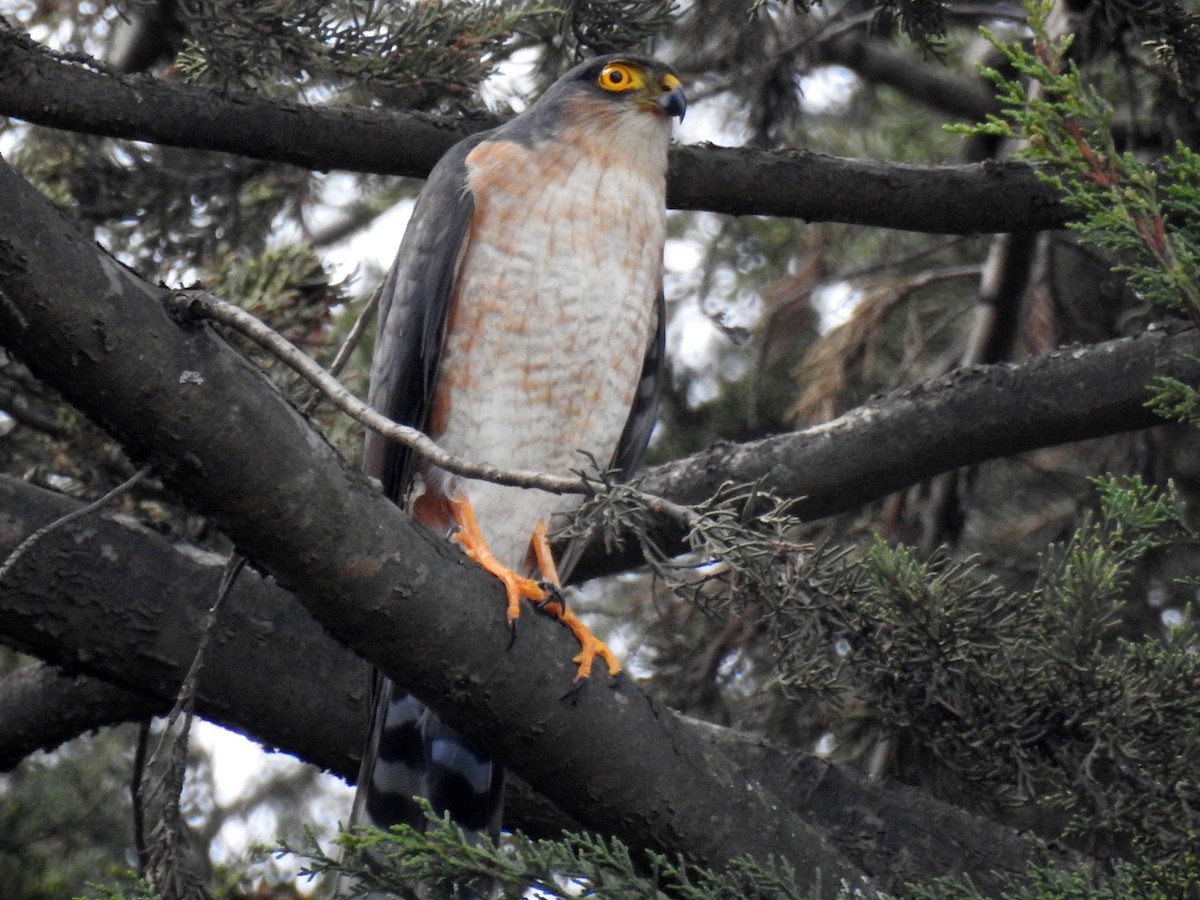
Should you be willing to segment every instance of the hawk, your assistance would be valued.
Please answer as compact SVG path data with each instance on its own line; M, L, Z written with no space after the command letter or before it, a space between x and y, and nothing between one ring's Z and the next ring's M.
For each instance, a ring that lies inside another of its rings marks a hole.
M422 429L455 457L567 476L584 450L627 477L640 461L655 420L664 340L662 277L667 159L672 116L682 119L686 105L679 78L670 67L649 57L626 54L597 57L570 70L522 113L500 127L460 142L439 161L420 196L382 293L369 392L369 404L393 420ZM578 498L460 478L423 461L398 445L369 433L364 450L364 468L420 522L447 535L506 586L510 626L520 614L522 597L538 602L569 626L581 642L576 681L588 676L597 657L614 676L621 665L563 604L555 589L561 580L545 534L551 518L578 505ZM386 826L396 823L423 824L413 796L422 796L468 831L498 832L503 778L501 768L437 719L422 703L382 679L351 821Z

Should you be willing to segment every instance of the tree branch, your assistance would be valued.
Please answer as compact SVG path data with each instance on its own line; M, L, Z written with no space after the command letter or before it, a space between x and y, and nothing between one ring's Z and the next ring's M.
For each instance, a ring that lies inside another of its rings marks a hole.
M571 637L547 619L527 612L521 639L507 651L501 586L441 539L418 527L316 433L254 366L206 326L172 320L165 309L171 292L150 286L106 255L7 166L0 165L0 340L38 376L119 440L134 461L151 464L164 482L230 537L240 552L296 593L318 622L436 710L455 729L496 753L506 764L588 828L621 836L629 845L683 853L710 867L770 848L796 868L802 882L831 894L839 884L862 885L861 872L801 817L760 790L746 791L747 772L708 752L662 705L640 693L628 679L608 691L598 683L566 702L563 695L571 680Z
M165 710L166 705L152 697L82 674L70 675L56 667L40 663L23 667L0 680L0 772L9 771L34 751L53 749L65 741L97 728L150 717ZM3 603L4 594L0 592L0 605L8 605ZM7 642L10 638L5 634L0 640Z
M0 582L2 582L19 559L56 528L65 526L76 518L84 517L97 510L131 489L148 474L148 468L142 468L123 483L88 505L73 511L35 531L10 552L0 565Z
M713 495L723 483L760 483L763 489L785 498L797 498L791 512L807 521L851 510L944 472L1046 447L1164 425L1164 420L1146 407L1153 378L1167 375L1191 384L1200 383L1200 334L1190 327L1175 325L1088 347L1065 348L1042 357L958 370L935 380L877 398L829 422L798 431L741 444L719 444L694 455L649 469L636 483L640 489L682 505L693 505ZM574 570L581 580L624 570L642 563L634 537L625 535L620 550L609 554L591 546ZM651 538L667 552L682 552L686 536L679 524L660 517Z
M177 312L226 324L266 349L304 378L339 409L364 426L410 449L442 469L467 477L525 488L535 488L552 493L590 493L586 480L575 477L557 476L530 471L506 469L490 464L466 460L452 456L419 430L390 420L357 398L321 366L260 320L236 306L202 291L185 290L174 293L170 301Z
M236 306L202 291L177 291L169 301L173 311L226 324L270 352L304 378L336 407L362 425L408 448L440 468L467 478L561 494L569 493L594 495L606 473L591 474L585 471L577 476L559 476L532 471L507 469L490 463L458 458L446 452L430 438L417 429L391 421L357 398L338 381L336 377L260 320ZM697 519L697 513L666 500L623 485L623 489L653 512L672 516L681 527L690 528ZM332 365L335 371L344 361L343 353L355 345L348 339ZM355 330L365 322L360 315Z
M991 83L980 77L966 77L950 70L944 65L924 60L912 52L903 51L884 41L872 38L860 31L841 33L830 39L817 42L814 51L814 63L838 64L850 69L866 81L891 87L918 102L957 118L974 122L984 120L988 114L1000 114L1001 106Z
M104 73L57 59L28 39L0 26L0 113L40 125L91 134L230 153L323 171L333 169L424 177L447 149L468 134L497 124L488 117L448 121L417 113L372 109L316 108L244 92L225 92L151 78ZM1015 163L951 166L922 166L837 158L800 151L773 153L747 149L699 145L673 148L667 198L672 207L740 215L755 214L953 234L1059 228L1069 216L1052 189L1038 181L1030 165Z
M47 537L21 564L19 577L0 586L0 638L65 668L97 676L66 675L45 665L26 668L0 683L0 768L11 766L33 749L47 749L90 728L167 711L187 670L225 563L223 558L169 540L128 521L100 514L78 521ZM243 571L218 621L196 699L197 711L205 717L353 779L368 723L366 666L298 608L292 595L255 572ZM880 782L784 748L692 720L680 720L680 726L706 747L706 754L730 754L743 772L755 773L785 805L805 812L869 870L894 873L897 887L904 879L925 880L944 873L968 873L977 886L996 884L997 871L1020 875L1032 851L1027 839L903 786ZM0 475L0 557L41 526L82 507L78 501ZM529 833L553 835L554 816L525 786L505 809L511 823ZM614 751L613 766L622 765L621 754Z
M170 710L197 651L203 624L216 596L227 558L170 540L129 520L93 514L48 533L0 585L2 642L65 669L60 686L52 686L50 676L31 676L48 697L58 696L79 672L106 680L117 694L84 684L77 709L61 700L48 706L66 707L79 723L53 727L55 713L48 709L29 721L25 733L14 736L12 724L27 721L8 703L33 703L4 689L0 759L10 765L22 749L49 749L84 729L89 715L91 727ZM349 731L364 739L370 712L367 665L331 640L289 594L254 572L244 571L239 579L211 640L197 708L205 717L321 766L353 775L361 747L343 740ZM83 503L0 475L0 558L7 557L26 536L85 507ZM314 682L323 686L318 697L311 693Z

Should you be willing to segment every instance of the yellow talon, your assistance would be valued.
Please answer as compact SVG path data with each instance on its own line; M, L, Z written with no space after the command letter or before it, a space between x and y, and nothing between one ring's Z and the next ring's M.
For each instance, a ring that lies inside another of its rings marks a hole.
M578 683L589 677L597 655L604 660L610 676L616 677L622 669L621 664L604 642L595 637L583 622L560 600L551 600L543 607L569 628L581 645L581 651L572 661L579 665L574 681ZM550 547L545 523L540 521L532 536L532 547L544 582L560 586L560 580Z
M499 561L489 549L479 527L469 500L463 494L447 499L453 518L458 528L451 539L462 546L467 556L504 583L507 599L507 621L511 628L520 615L522 597L542 604L542 608L568 627L581 645L581 650L572 660L578 666L574 681L576 685L590 677L596 658L604 660L609 676L616 677L623 667L605 643L594 636L588 627L565 605L560 596L552 595L537 582L519 574ZM543 582L559 588L561 582L550 546L545 523L539 522L531 538L531 546Z
M503 564L493 555L481 533L469 501L464 496L456 496L448 500L454 520L459 530L452 536L452 540L461 545L468 556L504 584L507 597L506 618L510 628L520 615L520 603L522 596L539 603L547 599L547 593L537 582L518 574Z
M584 623L571 611L564 608L559 618L572 632L579 641L582 649L572 660L579 666L574 681L579 682L590 677L595 660L599 656L605 663L610 677L616 677L622 669L621 664L605 643L594 636Z

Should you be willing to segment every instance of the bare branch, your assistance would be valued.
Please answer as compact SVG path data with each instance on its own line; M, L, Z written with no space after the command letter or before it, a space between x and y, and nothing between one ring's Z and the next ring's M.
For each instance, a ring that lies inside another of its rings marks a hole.
M1178 324L1087 347L1070 347L1018 362L964 368L928 382L881 396L827 423L742 444L721 444L646 471L639 479L641 489L685 505L700 503L726 483L756 483L779 497L796 499L791 511L809 521L854 509L947 471L1042 448L1163 425L1164 421L1146 406L1153 378L1167 375L1191 384L1200 383L1200 333ZM574 570L581 579L623 570L642 562L634 548L610 555L593 546ZM684 547L684 535L679 526L665 522L651 534L656 544L665 549Z
M248 93L222 92L144 77L113 75L55 59L25 37L0 27L0 113L54 128L183 147L221 151L323 171L334 169L424 177L448 148L467 135L497 124L491 117L448 121L421 114L361 109L309 107ZM951 166L922 166L837 158L806 152L772 152L698 144L672 150L667 202L674 208L714 211L734 215L757 214L955 234L1060 228L1070 217L1051 187L1039 182L1031 165L1017 163Z
M990 114L999 113L1000 105L992 85L980 77L967 77L953 72L945 66L923 60L914 53L898 49L885 41L872 38L860 32L843 32L837 36L815 42L815 57L822 63L844 65L870 83L890 86L919 102L958 118L973 122L983 120Z
M86 516L103 507L135 486L149 473L150 467L145 466L124 482L111 490L98 499L84 507L73 511L62 518L46 525L34 532L12 551L0 567L0 583L4 580L13 567L34 545L56 529L63 527L76 519Z
M97 728L143 718L162 712L167 704L146 694L81 674L68 674L55 666L36 664L21 667L0 681L0 772L10 770L30 754L39 750L52 750L63 742ZM0 637L0 642L9 642L13 638L7 634ZM0 490L0 503L9 499ZM31 492L38 489L25 486Z
M574 478L528 471L507 469L495 465L464 460L443 450L430 438L417 429L390 420L359 400L329 373L278 333L249 313L206 292L189 290L174 293L169 300L177 310L191 316L213 320L232 327L267 350L307 380L338 408L366 427L407 447L441 468L464 477L524 488L537 489L551 493L592 495L611 487L603 476L593 477L581 469ZM690 527L698 520L695 511L664 498L627 486L621 486L624 496L634 498L654 514L672 517L681 527ZM353 345L348 338L334 363L339 369ZM365 310L354 327L359 335L366 316Z
M225 562L219 555L168 539L127 520L102 513L74 521L49 534L0 584L0 642L41 658L65 670L21 670L0 683L0 768L7 768L35 749L48 749L91 728L169 712L197 650L200 626L219 587ZM298 606L291 594L257 572L247 571L240 576L210 645L196 703L200 715L353 778L370 715L368 665L332 640ZM84 506L77 500L0 475L0 554L10 550L27 534ZM74 677L82 671L112 683L106 686ZM67 577L72 570L86 570L86 578Z
M121 689L84 676L64 676L45 666L30 667L0 682L0 761L9 766L29 752L98 726L166 711L199 641L199 627L222 572L221 558L169 542L161 535L100 515L57 531L0 592L0 640L19 643L39 656L128 685ZM368 724L366 665L298 608L290 593L249 569L241 575L219 627L196 698L197 713L351 779L355 775ZM869 779L800 753L685 718L680 725L714 754L729 753L742 771L768 783L781 802L804 813L845 843L846 852L873 855L873 868L917 881L949 872L968 872L977 886L995 883L997 872L1022 873L1032 845L1025 838L908 788ZM0 475L0 515L14 530L0 530L0 552L15 544L17 535L79 507L77 501ZM528 833L554 835L561 816L523 786L508 808L516 816L510 821ZM609 746L610 766L644 769L656 761L638 758L638 746ZM90 564L87 580L63 579L60 574L84 553ZM523 641L563 631L544 618ZM880 838L864 843L860 836L868 832Z
M379 413L357 398L309 357L268 326L249 313L234 305L202 291L188 290L172 293L170 301L178 311L186 315L218 321L235 329L270 352L307 380L338 408L363 425L391 440L404 445L439 467L464 477L490 481L511 486L537 489L551 493L591 493L591 489L580 479L519 470L506 469L489 464L463 460L444 451L431 439L417 429L394 422Z
M369 324L375 317L383 287L380 283L357 317L352 327L339 348L330 366L328 374L334 379L338 377L358 345ZM303 411L306 416L310 416L318 404L323 393L318 389L303 406Z
M165 483L230 537L241 552L284 585L294 585L305 608L336 637L428 704L453 728L504 757L514 771L589 828L621 836L627 843L668 853L686 852L703 865L718 866L769 847L796 869L802 883L830 896L839 884L863 885L862 871L794 810L746 787L746 772L706 751L667 710L626 679L608 691L596 686L562 701L572 673L570 635L544 617L528 615L522 639L505 652L503 587L445 541L416 525L314 431L254 365L208 329L176 321L164 307L170 292L152 287L110 258L7 166L0 162L0 335L8 348L36 374L121 442L133 459L151 459ZM630 767L615 764L616 746Z

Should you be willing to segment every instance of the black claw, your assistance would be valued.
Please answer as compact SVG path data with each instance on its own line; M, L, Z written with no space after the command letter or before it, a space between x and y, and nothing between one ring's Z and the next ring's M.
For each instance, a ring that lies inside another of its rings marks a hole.
M574 681L569 689L562 696L559 700L566 700L570 699L578 703L578 699L590 680L590 678L584 677Z
M546 592L546 597L534 604L536 609L541 612L548 614L546 609L550 603L558 603L565 613L566 605L563 593L560 587L550 582L541 581L538 585Z
M616 674L611 676L608 685L609 689L615 689L619 687L623 679L624 670L620 670Z
M511 623L509 623L510 638L506 650L511 650L515 643L517 636L517 627L520 620L518 619L513 619Z

